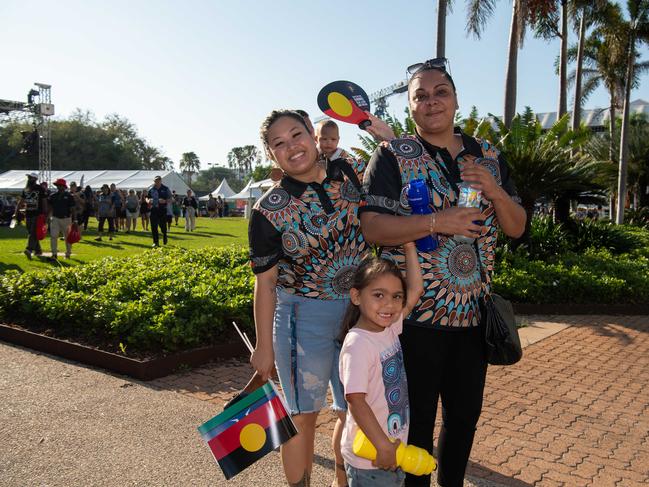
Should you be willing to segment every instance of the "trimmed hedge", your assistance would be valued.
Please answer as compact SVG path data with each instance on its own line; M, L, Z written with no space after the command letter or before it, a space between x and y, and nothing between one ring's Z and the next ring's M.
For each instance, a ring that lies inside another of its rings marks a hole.
M0 318L29 326L41 323L55 330L57 335L89 338L93 342L110 342L123 350L151 353L174 351L218 343L232 334L231 320L235 320L253 333L252 308L254 278L249 266L245 248L227 247L201 250L161 249L122 259L107 258L79 267L63 268L46 272L8 272L0 277ZM569 252L543 260L531 258L526 249L513 252L499 249L494 280L494 290L512 301L522 303L557 303L647 304L649 300L649 247L643 247L618 256L606 249ZM637 234L641 241L647 234Z
M590 249L581 254L569 253L547 262L539 260L529 260L523 253L504 254L501 261L497 264L494 279L494 291L515 302L541 304L550 303L649 304L649 258L636 254L613 255L610 251Z
M120 348L147 352L172 351L215 343L232 328L230 323L233 319L251 331L253 277L249 268L247 252L241 248L227 248L193 250L177 249L156 250L131 257L118 259L109 257L83 266L59 269L47 272L32 272L21 274L14 271L0 276L0 318L23 324L38 323L48 325L59 333L120 343Z

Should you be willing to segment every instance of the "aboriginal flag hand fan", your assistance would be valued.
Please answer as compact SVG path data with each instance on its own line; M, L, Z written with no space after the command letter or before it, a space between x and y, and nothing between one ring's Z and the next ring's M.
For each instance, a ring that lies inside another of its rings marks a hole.
M199 427L198 431L207 444L226 479L230 479L297 434L297 429L287 411L283 398L270 380L260 387ZM246 335L241 333L237 328L247 346L252 347Z
M370 103L369 98L364 90L353 82L340 80L329 83L323 87L318 94L317 101L319 107L325 114L334 119L349 123L356 124L363 130L367 128L371 123L365 111L370 111Z

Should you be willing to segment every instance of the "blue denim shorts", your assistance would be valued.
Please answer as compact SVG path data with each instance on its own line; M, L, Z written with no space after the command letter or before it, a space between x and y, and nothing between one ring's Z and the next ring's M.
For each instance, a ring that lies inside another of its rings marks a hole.
M346 470L348 487L403 487L405 479L405 474L400 468L395 471L377 469L362 469L356 468L350 465L346 464Z
M289 294L278 288L276 308L274 317L273 344L277 371L291 414L300 414L320 411L326 404L327 386L331 385L333 400L333 410L346 411L347 407L339 374L338 362L341 347L337 339L341 329L342 319L349 301L345 299L339 300L320 300Z

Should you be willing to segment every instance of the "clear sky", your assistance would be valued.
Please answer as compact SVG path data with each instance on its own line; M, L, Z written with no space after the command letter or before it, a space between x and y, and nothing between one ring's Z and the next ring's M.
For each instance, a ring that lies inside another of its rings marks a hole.
M57 115L66 117L76 108L93 111L99 120L109 113L118 113L134 123L142 136L177 163L183 152L196 151L206 169L208 163L227 165L227 154L233 146L259 144L258 129L263 119L274 108L305 108L314 118L321 115L316 103L317 92L328 82L339 79L353 80L370 93L404 78L406 66L435 56L436 0L391 1L299 1L115 0L108 2L72 0L50 1L1 0L0 5L0 98L24 101L34 82L50 83ZM465 116L474 104L482 115L502 113L511 0L501 0L480 41L465 37L465 3L457 0L447 22L447 55L458 91L460 110ZM519 53L517 110L529 105L537 112L556 111L559 83L553 65L560 43L536 40L528 33L523 50ZM341 131L341 147L358 145L357 130L349 124ZM405 94L389 97L389 111L401 116L406 103ZM607 106L607 95L601 88L586 102L586 108ZM645 75L639 88L631 97L649 99L649 84ZM649 58L647 49L643 49L643 60Z

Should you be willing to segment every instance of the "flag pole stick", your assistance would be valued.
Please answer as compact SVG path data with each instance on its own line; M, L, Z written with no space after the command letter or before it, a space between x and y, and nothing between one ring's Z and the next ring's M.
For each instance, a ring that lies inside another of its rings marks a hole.
M246 333L242 333L240 329L234 321L232 323L244 343L244 344L252 354L254 350L251 343L245 334Z
M252 355L254 348L251 343L245 332L242 332L236 323L233 320L232 323L242 340ZM283 405L286 410L289 411L287 403L283 394L277 389L275 384L273 380L269 378L268 382L276 394L279 398Z

